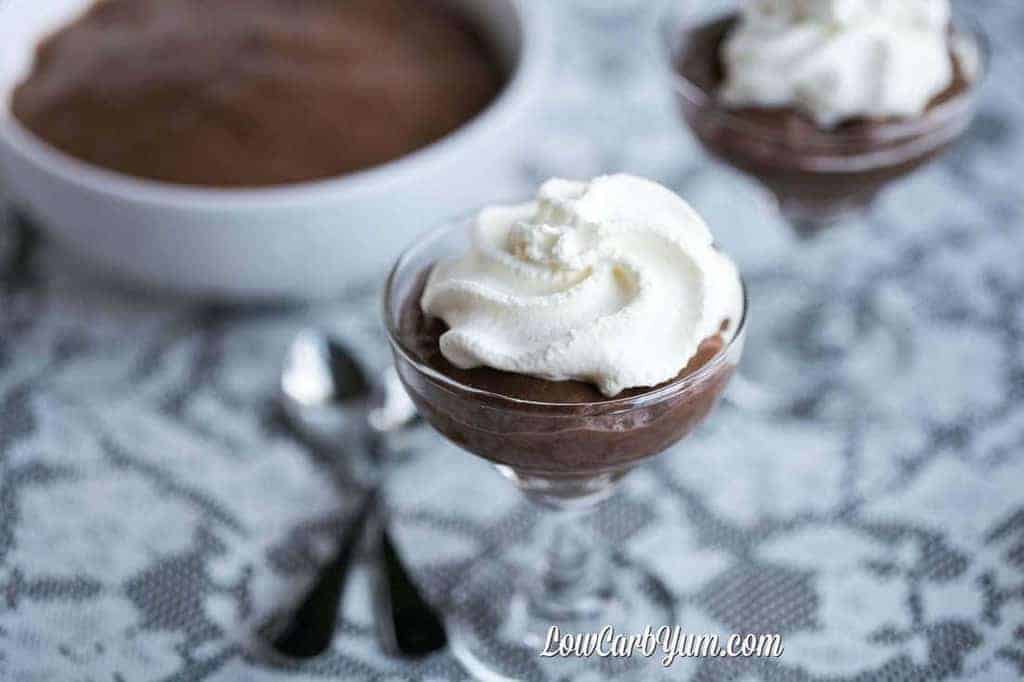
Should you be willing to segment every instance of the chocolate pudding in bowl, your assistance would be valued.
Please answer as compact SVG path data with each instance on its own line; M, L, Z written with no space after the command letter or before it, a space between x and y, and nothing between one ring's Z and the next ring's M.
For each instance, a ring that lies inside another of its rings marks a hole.
M965 21L953 21L948 0L915 0L905 3L844 2L825 0L803 3L790 0L747 2L739 12L694 22L669 18L663 29L675 94L687 125L710 155L759 181L778 201L780 210L802 237L866 209L885 187L934 160L954 143L972 121L978 85L985 73L987 54L983 36Z
M99 275L137 286L229 303L274 303L333 298L355 283L382 277L404 245L429 225L493 198L493 188L514 182L524 131L530 131L554 56L547 4L512 0L399 0L335 2L331 0L183 0L123 2L105 0L106 14L91 0L35 0L0 4L0 180L10 198L62 248ZM92 137L81 129L107 115ZM37 64L39 45L51 54ZM128 111L145 113L151 122L127 115ZM113 65L122 51L129 63ZM12 106L19 87L19 112ZM149 79L144 64L157 72Z
M536 200L512 206L493 206L427 235L402 256L387 282L383 309L398 373L425 420L451 442L493 463L533 501L550 511L552 544L527 565L504 556L481 564L453 595L456 653L472 672L484 670L514 677L524 672L507 669L499 650L515 647L536 655L550 624L575 632L612 623L642 627L671 619L638 585L650 577L631 565L611 570L581 524L565 516L587 511L606 498L627 471L683 439L710 414L736 369L745 337L745 291L735 265L715 247L709 228L685 201L657 183L618 174L583 182L552 180L541 186ZM527 619L504 623L523 608Z
M461 13L438 0L103 0L39 44L30 74L14 91L10 108L21 124L48 144L82 161L131 176L181 185L212 187L262 187L299 183L345 175L395 160L433 143L471 120L494 100L506 81L500 62L476 27Z

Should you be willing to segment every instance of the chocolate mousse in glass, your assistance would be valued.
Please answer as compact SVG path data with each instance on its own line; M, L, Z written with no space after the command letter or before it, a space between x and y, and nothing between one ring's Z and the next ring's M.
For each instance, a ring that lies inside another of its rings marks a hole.
M708 154L760 182L777 199L779 210L801 236L811 236L825 227L865 211L885 187L927 164L944 152L967 130L974 115L978 87L987 69L988 45L977 28L962 19L950 24L943 57L950 61L949 82L929 97L920 115L856 115L841 117L824 125L799 106L791 104L759 105L755 103L733 104L721 97L728 71L722 56L728 36L742 21L736 12L697 21L670 14L661 30L671 68L673 90L686 123Z
M697 234L708 234L702 221L682 201L660 186L625 175L566 185L572 196L553 209L541 201L500 209L498 238L486 245L486 213L449 224L423 237L400 258L386 284L383 312L399 375L426 422L454 444L489 461L545 512L542 518L543 547L505 547L499 556L480 557L459 580L451 597L450 631L454 654L479 679L532 679L552 674L573 676L599 659L541 657L552 625L564 633L598 632L608 624L622 634L675 623L670 604L657 598L658 582L650 573L620 557L612 560L590 534L585 514L595 508L630 470L680 441L709 415L729 382L741 356L746 325L746 301L742 283L732 263L708 242L688 251L691 237L669 221L649 232L645 221L660 221L656 212L642 211L631 224L632 208L600 196L602 187L634 183L672 197L690 212L682 218L699 222ZM630 348L622 367L643 367L651 364L637 359L673 355L678 363L664 379L651 386L630 386L607 356L616 357L615 339L651 337ZM694 295L668 305L652 320L640 316L652 294L671 293L671 282L696 284ZM546 379L539 367L571 367L586 375L590 357L595 359L592 381L576 376ZM519 352L517 363L534 374L502 370L468 358L478 350L497 364ZM587 224L586 199L610 216L607 225ZM701 339L671 339L676 329L705 330ZM530 248L516 246L515 225L531 233ZM614 663L632 670L651 661L641 656ZM691 309L698 302L715 317L714 324ZM579 354L571 351L579 338L587 341ZM548 274L531 279L519 275L540 271ZM516 322L503 330L505 317Z
M912 308L899 294L872 289L856 300L835 288L832 254L815 239L837 222L864 214L883 190L936 159L962 136L973 120L979 87L987 71L988 51L984 36L969 22L952 14L948 0L903 0L881 3L868 0L748 0L728 14L697 10L697 3L678 0L664 18L661 30L664 57L674 95L688 128L710 156L756 181L799 238L789 249L784 267L760 274L753 305L760 323L749 342L751 361L734 384L731 397L746 408L775 415L845 419L863 412L879 379L902 373L911 352ZM807 369L825 363L828 369L815 373Z

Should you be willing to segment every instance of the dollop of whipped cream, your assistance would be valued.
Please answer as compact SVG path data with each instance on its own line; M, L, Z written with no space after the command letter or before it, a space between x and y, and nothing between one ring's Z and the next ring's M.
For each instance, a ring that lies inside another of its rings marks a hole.
M688 203L659 184L630 175L614 175L583 182L554 179L543 184L535 201L519 205L484 208L473 225L470 250L460 258L436 264L430 274L420 303L425 314L443 319L450 329L439 338L443 357L462 369L484 366L554 381L578 380L592 383L610 398L629 388L654 386L678 376L705 339L717 334L726 319L735 330L742 307L742 288L737 270L730 260L714 248L710 230Z
M752 0L745 5L738 23L724 41L722 58L727 76L719 95L728 104L742 106L793 106L813 117L819 125L829 128L850 117L916 117L923 113L932 99L952 84L954 73L950 52L948 31L951 19L950 0Z

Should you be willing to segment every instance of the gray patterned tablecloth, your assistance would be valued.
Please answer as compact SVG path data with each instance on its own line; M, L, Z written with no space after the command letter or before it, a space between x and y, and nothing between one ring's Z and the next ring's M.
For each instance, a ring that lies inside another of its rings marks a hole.
M957 151L886 196L870 219L839 228L803 252L826 293L848 302L892 300L908 319L898 370L872 377L873 360L850 352L824 353L799 371L826 378L819 403L794 418L764 418L726 404L700 434L634 476L596 520L603 535L658 575L670 588L679 623L691 632L781 632L786 654L775 660L685 660L664 674L672 680L961 680L1005 682L1024 678L1024 172L1024 8L1015 0L962 2L990 31L996 54L979 119ZM364 573L352 585L342 632L328 656L307 665L276 669L245 655L247 632L303 585L346 518L353 491L338 490L272 416L274 379L286 342L304 323L334 324L360 336L367 351L380 351L371 282L332 306L298 311L229 309L149 298L94 281L9 211L0 228L0 679L14 681L459 680L465 675L446 653L412 665L384 657L373 634ZM523 158L522 192L541 176L624 169L664 180L695 203L756 285L793 274L781 264L797 244L763 207L756 188L706 161L677 123L662 83L641 51L623 60L580 49L596 44L561 14L561 70L543 126L545 150ZM399 443L411 453L389 484L398 539L431 594L440 602L475 556L529 536L534 519L526 504L489 467L422 430ZM826 404L835 395L857 395L860 408L838 419ZM773 315L769 300L754 307L754 324Z

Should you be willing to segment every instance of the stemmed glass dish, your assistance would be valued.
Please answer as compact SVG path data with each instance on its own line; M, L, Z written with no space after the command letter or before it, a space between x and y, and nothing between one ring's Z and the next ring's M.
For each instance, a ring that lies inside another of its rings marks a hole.
M547 542L534 548L508 547L500 556L481 558L460 580L452 596L449 627L454 652L473 674L483 679L517 679L544 671L574 674L576 666L596 665L595 660L540 658L550 628L555 625L564 633L596 632L609 625L624 633L642 632L645 627L674 623L668 604L656 599L655 578L619 556L614 562L590 534L586 517L632 468L677 443L708 416L730 380L741 356L746 328L746 307L717 351L698 370L633 397L582 403L547 403L518 399L468 386L424 363L411 343L402 318L411 298L416 306L423 275L434 263L465 251L469 243L469 221L459 221L428 234L401 257L388 279L382 309L399 376L423 417L449 441L489 461L543 511L542 534Z
M759 181L776 199L781 213L801 234L811 234L846 217L863 213L886 186L931 162L963 134L973 118L979 84L987 69L988 47L978 28L961 20L950 33L951 54L955 59L955 86L938 96L921 117L853 121L828 130L817 127L812 121L791 117L782 125L770 109L734 109L722 102L716 92L724 77L717 55L726 35L736 21L736 15L692 21L671 13L660 28L664 50L669 63L673 90L686 123L709 155Z
M663 62L667 65L671 87L683 119L708 155L758 182L769 201L767 211L779 212L800 239L792 245L782 268L757 287L759 298L754 303L758 319L765 321L751 341L754 361L736 384L735 399L746 407L759 411L792 415L821 411L813 405L823 401L822 382L805 369L826 357L835 374L827 382L847 383L839 403L860 403L854 374L866 369L872 378L898 373L909 351L909 310L897 300L884 300L876 294L855 306L831 290L829 280L817 281L830 270L821 260L830 253L816 245L836 222L863 215L885 188L936 159L963 135L973 119L980 84L986 73L990 52L979 28L958 16L950 33L950 54L955 57L955 82L933 101L922 116L906 119L853 119L826 130L788 108L730 108L717 94L724 77L719 51L727 34L737 21L737 13L688 16L678 11L665 14L660 29ZM760 310L763 296L771 311Z

